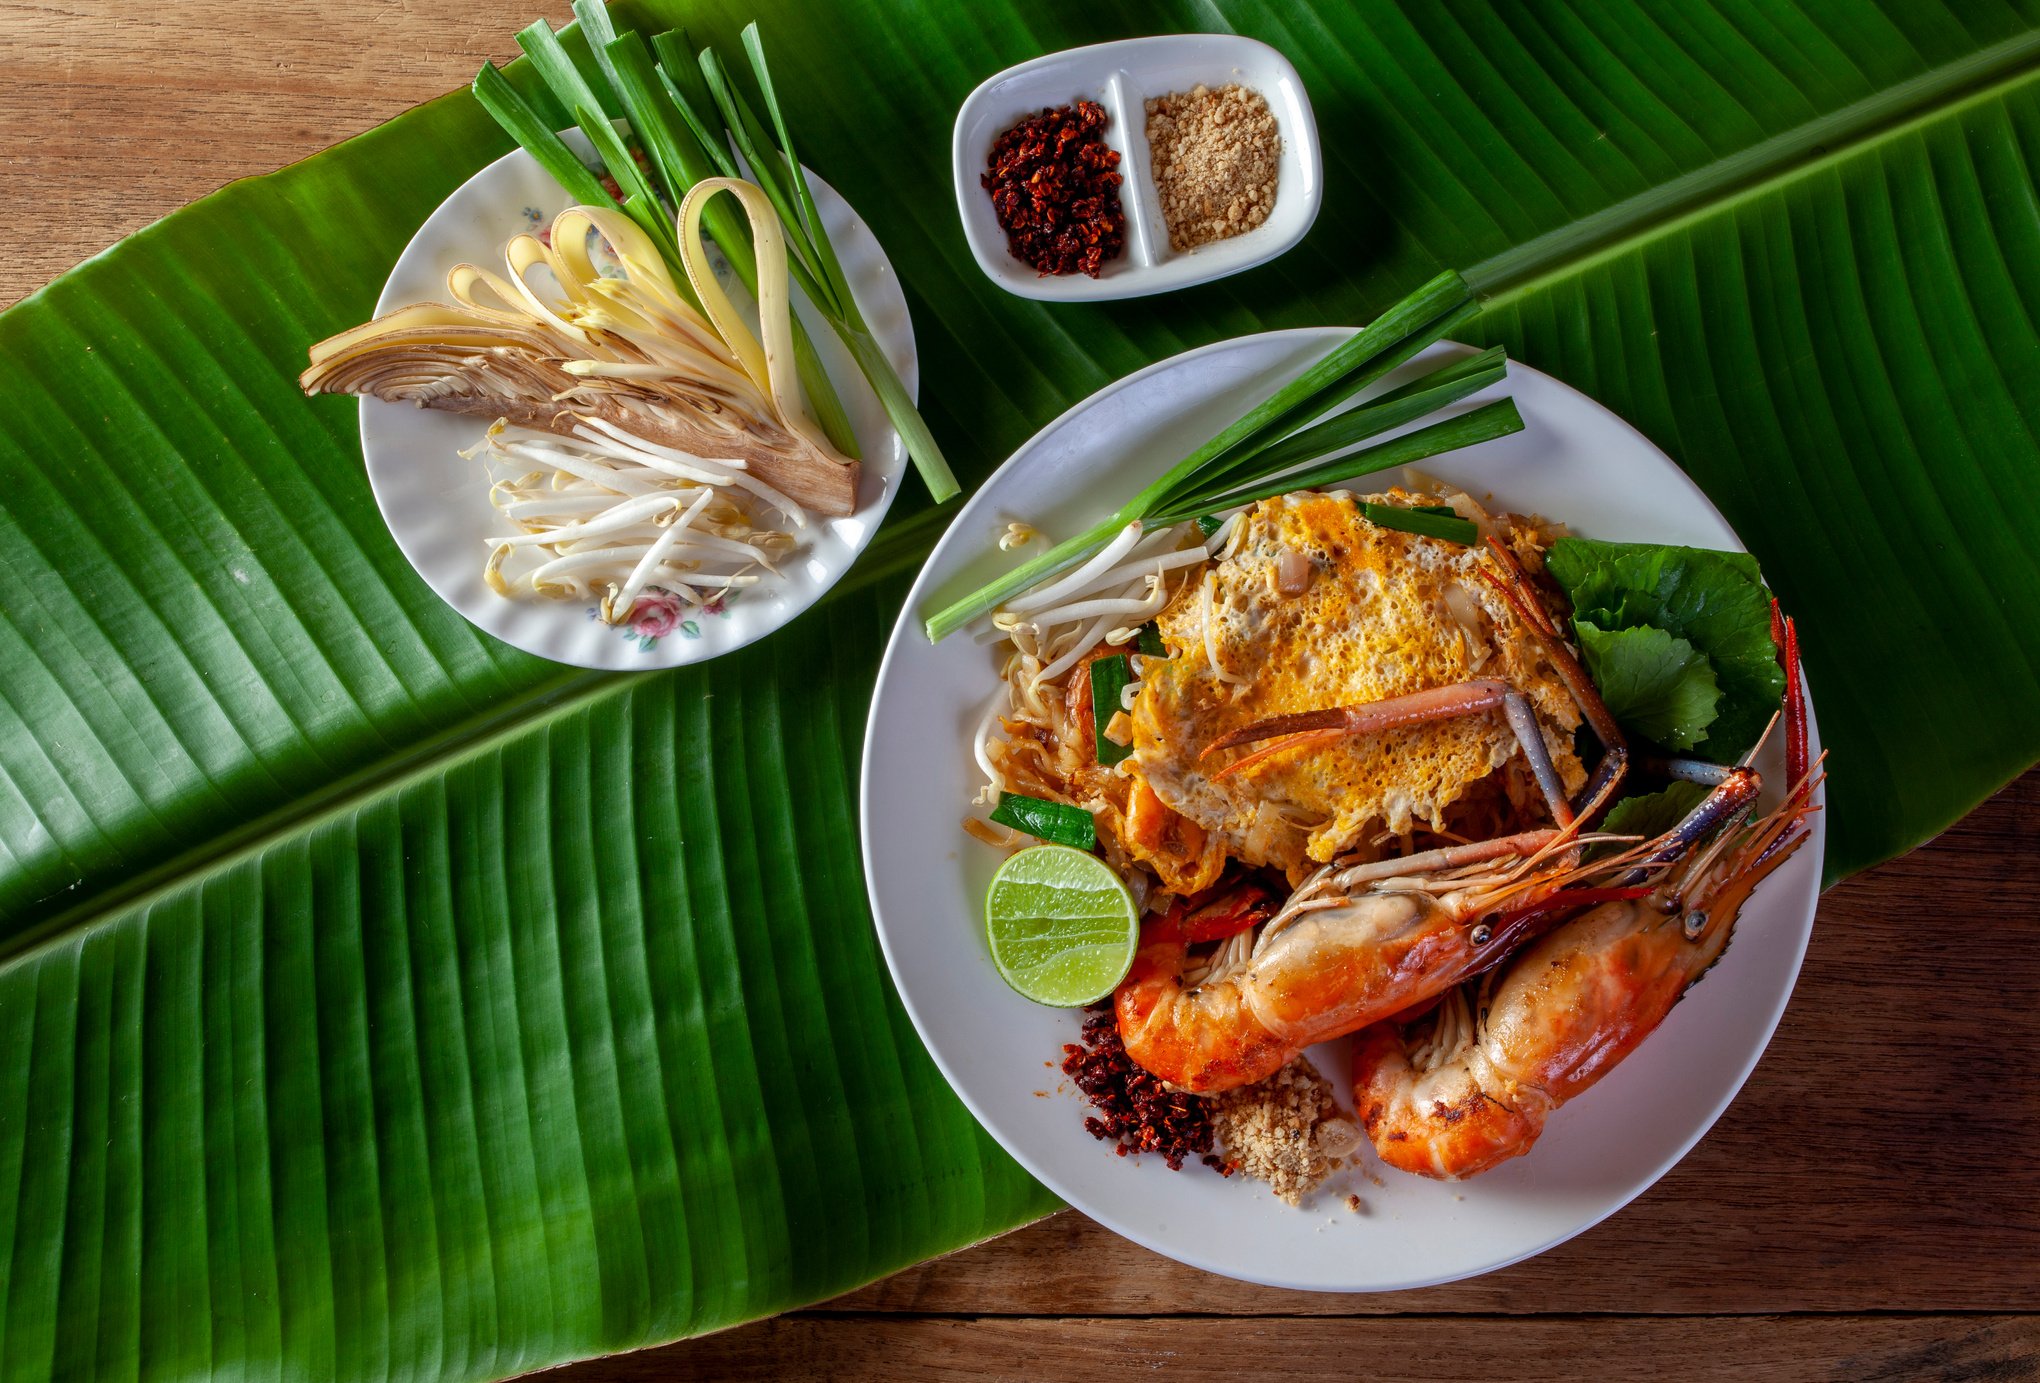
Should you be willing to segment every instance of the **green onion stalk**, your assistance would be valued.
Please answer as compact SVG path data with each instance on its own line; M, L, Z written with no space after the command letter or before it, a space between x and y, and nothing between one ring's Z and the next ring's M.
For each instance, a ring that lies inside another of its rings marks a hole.
M1368 438L1414 423L1505 378L1507 358L1499 346L1442 365L1407 383L1339 412L1340 407L1474 316L1477 309L1461 276L1447 270L1312 364L1309 368L1170 469L1099 524L925 617L927 637L936 642L1007 601L1093 555L1133 522L1157 529L1301 488L1321 488L1519 431L1524 424L1512 400L1503 399L1360 450L1350 450Z
M785 229L789 274L837 335L872 388L937 503L960 492L945 457L859 309L821 218L779 102L756 24L742 31L746 56L771 127L768 133L712 48L691 57L683 34L671 30L646 41L635 32L616 33L603 0L574 0L573 8L593 64L580 64L546 22L538 21L517 36L538 80L522 89L486 62L472 84L476 98L578 203L617 206L652 237L684 293L687 282L671 213L695 184L709 177L745 178L763 190ZM829 442L847 457L860 456L847 412L799 316L794 316L793 354L803 390ZM747 221L723 198L704 210L703 225L747 290L756 293L756 262ZM615 197L557 135L570 123L582 129L621 195Z

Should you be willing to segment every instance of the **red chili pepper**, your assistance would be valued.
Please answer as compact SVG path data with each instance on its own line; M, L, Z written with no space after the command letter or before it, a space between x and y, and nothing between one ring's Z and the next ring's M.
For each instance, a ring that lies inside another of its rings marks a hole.
M1081 272L1097 278L1104 263L1123 249L1125 220L1120 198L1119 154L1104 144L1101 133L1108 117L1103 107L1087 100L1071 105L1046 110L1017 124L995 140L980 184L991 196L997 219L1007 234L1009 252L1045 275Z
M1777 658L1786 680L1783 702L1783 715L1786 733L1787 773L1791 788L1797 792L1810 767L1805 695L1795 620L1783 615L1779 602L1774 598L1771 603L1772 638L1777 648Z
M1257 885L1248 884L1233 888L1214 898L1210 892L1178 900L1169 911L1149 924L1155 936L1170 935L1187 945L1224 939L1246 931L1268 919L1273 911L1269 893Z
M1183 923L1186 942L1194 943L1224 939L1248 930L1266 920L1273 913L1266 895L1256 888L1249 888L1193 914Z

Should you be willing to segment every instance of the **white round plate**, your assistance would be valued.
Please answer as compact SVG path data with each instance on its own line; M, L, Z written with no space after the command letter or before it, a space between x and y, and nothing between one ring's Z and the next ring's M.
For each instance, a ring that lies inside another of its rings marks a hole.
M1084 1104L1057 1069L1062 1045L1077 1038L1080 1014L1037 1006L1009 990L987 958L981 899L1001 856L959 829L981 780L969 750L974 725L997 688L994 653L963 633L930 647L921 622L938 597L956 597L1018 560L995 545L1007 521L1024 518L1053 536L1082 530L1348 334L1328 327L1244 337L1186 353L1111 385L1039 432L992 477L952 524L909 596L877 681L865 752L861 807L866 878L883 948L905 1004L941 1070L978 1119L1027 1169L1081 1211L1148 1248L1209 1271L1264 1284L1315 1290L1366 1291L1418 1287L1482 1273L1539 1253L1595 1224L1646 1189L1700 1139L1752 1071L1785 1007L1810 935L1824 848L1822 816L1812 817L1812 839L1754 894L1724 958L1629 1061L1554 1116L1532 1153L1468 1182L1444 1185L1386 1169L1366 1150L1303 1210L1288 1208L1257 1182L1225 1179L1193 1163L1172 1174L1155 1157L1122 1158L1083 1131ZM1515 363L1505 384L1527 422L1523 432L1425 462L1424 469L1506 507L1562 520L1583 536L1741 549L1734 533L1692 482L1638 432L1580 392ZM1330 1043L1311 1054L1350 1107L1345 1044ZM1773 785L1782 774L1781 753L1762 766ZM1364 1214L1343 1207L1347 1192L1361 1196Z
M362 444L370 483L391 534L415 569L440 597L479 628L520 649L562 663L609 670L641 670L701 662L764 637L808 608L846 571L871 538L892 502L905 467L905 448L857 367L830 327L803 299L797 307L845 404L864 457L855 512L845 519L811 519L800 549L782 568L783 577L689 613L675 599L641 601L629 624L604 625L587 603L499 597L482 579L488 537L508 531L490 504L482 466L457 455L483 437L485 420L366 398L361 401ZM447 300L446 275L459 263L472 262L502 273L503 244L518 232L547 225L572 199L520 148L471 177L432 213L400 255L375 309L378 316L407 304ZM816 203L862 312L913 397L918 393L917 359L906 300L885 254L868 227L834 190L810 172ZM578 130L562 135L585 158L589 147Z

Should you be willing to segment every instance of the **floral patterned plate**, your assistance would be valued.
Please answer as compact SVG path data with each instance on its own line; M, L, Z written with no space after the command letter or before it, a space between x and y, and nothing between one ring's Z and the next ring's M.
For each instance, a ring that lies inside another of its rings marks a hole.
M906 451L868 385L831 329L803 302L799 309L849 412L864 457L856 512L848 518L813 522L777 579L696 608L658 589L639 601L627 625L607 626L586 603L499 597L482 580L489 539L504 529L489 501L482 464L459 456L483 436L483 420L364 398L360 428L369 480L391 534L412 565L437 594L478 628L520 649L555 661L597 669L636 670L701 662L765 636L808 608L847 570L872 536L893 500L905 468ZM400 255L375 309L378 315L405 304L446 299L446 274L462 261L500 269L503 245L513 234L548 224L570 199L521 149L497 160L466 182L433 212ZM918 363L906 301L887 258L869 228L832 188L810 173L818 208L866 319L911 393L918 394ZM578 131L563 135L584 157L589 148Z

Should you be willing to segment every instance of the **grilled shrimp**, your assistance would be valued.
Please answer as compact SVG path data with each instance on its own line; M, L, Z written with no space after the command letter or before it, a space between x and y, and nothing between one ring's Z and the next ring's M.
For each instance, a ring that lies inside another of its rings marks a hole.
M1680 859L1705 833L1658 847L1620 876L1619 883L1653 879L1643 896L1608 900L1550 931L1512 960L1474 1014L1459 993L1414 1029L1384 1022L1361 1035L1354 1054L1355 1108L1382 1160L1404 1171L1446 1180L1470 1177L1530 1150L1553 1111L1600 1080L1653 1032L1688 988L1715 963L1728 943L1740 908L1757 884L1793 854L1806 835L1796 825L1807 812L1811 782L1803 779L1786 803L1754 826L1732 827L1692 860ZM1745 778L1753 800L1755 775L1738 769Z
M1543 831L1318 874L1254 937L1244 935L1219 953L1215 967L1200 976L1186 973L1187 943L1175 928L1152 927L1115 999L1121 1039L1134 1062L1183 1090L1209 1094L1264 1080L1309 1046L1396 1015L1481 972L1538 929L1543 918L1534 908L1518 908L1509 921L1484 921L1504 897L1520 901L1550 893L1566 876L1564 843L1558 830Z

